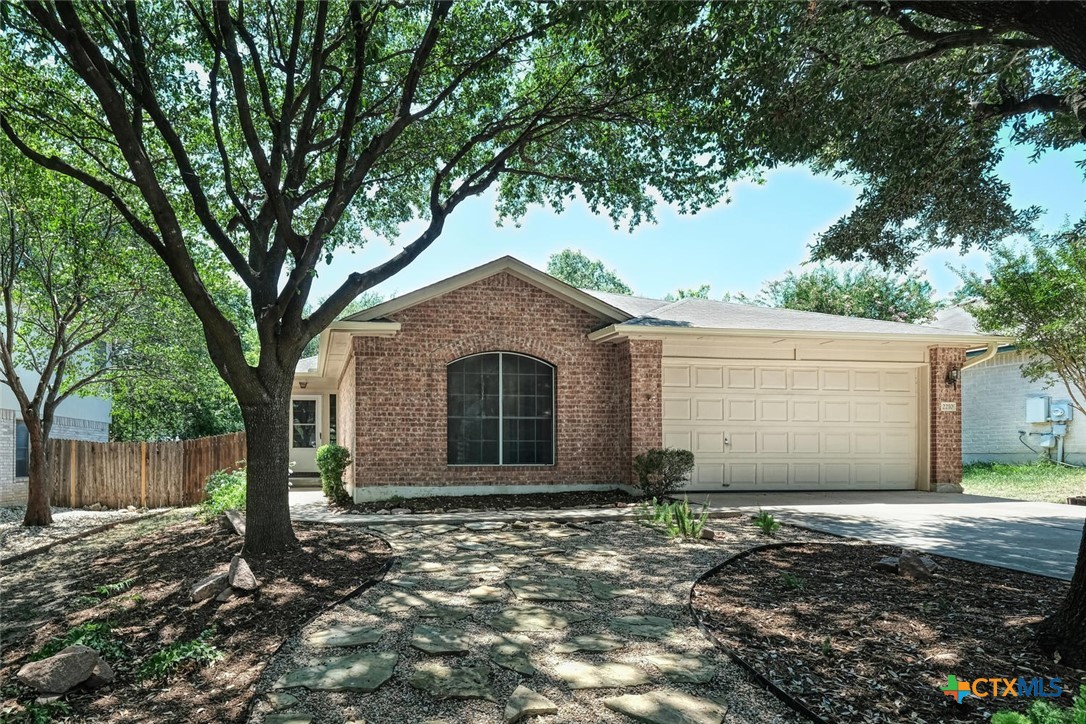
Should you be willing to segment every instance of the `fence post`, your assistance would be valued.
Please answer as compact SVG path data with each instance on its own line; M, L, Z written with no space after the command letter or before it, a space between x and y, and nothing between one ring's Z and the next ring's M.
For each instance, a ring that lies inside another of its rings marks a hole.
M69 482L70 488L69 505L73 508L78 507L76 498L77 492L76 480L77 470L77 455L76 440L70 442L70 478Z
M148 446L146 442L141 442L141 503L141 507L147 508L147 478L148 456Z

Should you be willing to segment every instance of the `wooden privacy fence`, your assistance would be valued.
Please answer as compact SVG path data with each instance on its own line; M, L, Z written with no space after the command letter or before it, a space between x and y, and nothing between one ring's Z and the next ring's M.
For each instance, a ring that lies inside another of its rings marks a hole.
M115 442L103 443L67 440L50 440L47 446L53 505L64 507L79 507L99 503L109 508L138 507L169 507L193 505L203 500L205 479L214 471L235 468L245 457L245 432L190 440L146 443L136 442Z

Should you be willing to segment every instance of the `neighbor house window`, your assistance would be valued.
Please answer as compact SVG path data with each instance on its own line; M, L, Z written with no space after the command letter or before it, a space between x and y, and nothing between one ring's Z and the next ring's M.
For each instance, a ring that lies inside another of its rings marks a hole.
M499 352L475 355L455 361L448 366L448 464L453 465L549 465L554 463L554 367L545 362L519 354Z
M29 435L28 430L25 424L21 422L16 422L15 429L15 478L29 477Z

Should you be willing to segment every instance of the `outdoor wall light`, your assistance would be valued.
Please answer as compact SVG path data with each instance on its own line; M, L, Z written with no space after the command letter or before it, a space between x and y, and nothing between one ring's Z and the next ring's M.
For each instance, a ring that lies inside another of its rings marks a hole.
M302 389L306 389L308 382L306 381L299 381L299 387Z
M960 367L952 366L946 371L945 381L948 386L957 388L960 377Z

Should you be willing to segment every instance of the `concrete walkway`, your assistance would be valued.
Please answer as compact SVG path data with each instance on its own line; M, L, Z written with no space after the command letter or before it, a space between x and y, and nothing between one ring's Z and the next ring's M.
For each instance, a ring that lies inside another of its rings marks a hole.
M833 534L936 553L941 555L1069 580L1074 569L1086 514L1086 507L1012 500L970 495L940 494L911 491L849 493L739 493L689 494L692 504L707 498L715 509L736 509L753 515L760 509L768 511L783 522Z

